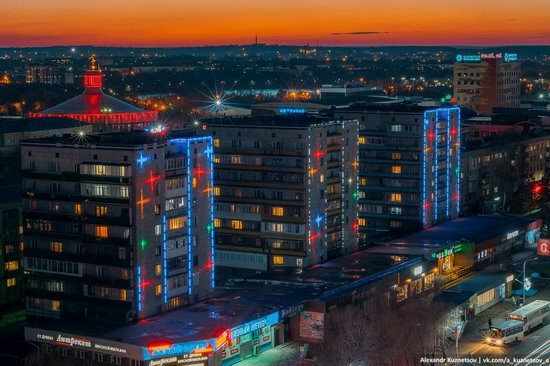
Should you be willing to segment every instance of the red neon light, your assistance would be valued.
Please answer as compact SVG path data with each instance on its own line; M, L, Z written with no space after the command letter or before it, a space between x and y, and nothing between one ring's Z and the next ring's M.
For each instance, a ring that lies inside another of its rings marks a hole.
M147 345L147 348L149 352L152 352L162 350L166 350L171 348L173 344L165 341L155 341Z
M316 234L314 233L312 234L311 234L309 238L311 244L312 243L316 240L316 239L320 237L322 235L319 233Z
M454 198L457 202L459 200L459 196L458 193L456 193L454 194Z
M319 149L315 151L314 156L315 157L318 159L320 159L320 158L325 156L326 153L323 151Z
M92 74L87 72L84 76L84 87L88 89L89 88L102 88L102 76L99 72L99 74Z
M142 287L142 288L146 286L150 285L153 283L150 281L143 281L137 284L138 287Z
M198 181L201 182L201 179L202 175L206 174L210 171L206 170L203 170L201 167L200 162L198 165L198 168L193 171L193 175L194 174L198 176Z
M150 185L150 191L153 192L154 192L154 183L160 180L160 175L156 176L153 174L152 170L150 170L149 174L149 178L144 182Z
M211 353L215 350L209 345L206 347L193 350L193 352L191 353L198 354L206 354Z
M139 123L150 124L156 122L158 118L158 111L146 111L144 112L118 113L82 113L78 114L68 113L37 113L29 112L29 118L42 118L61 117L65 117L89 124L106 124L110 125L115 124L132 124Z
M456 135L458 133L457 129L453 129L455 128L451 129L451 133L452 135Z
M358 230L358 223L356 219L353 223L352 227L353 231L353 232L357 232Z
M430 131L428 134L428 136L430 139L434 139L435 135L433 131Z

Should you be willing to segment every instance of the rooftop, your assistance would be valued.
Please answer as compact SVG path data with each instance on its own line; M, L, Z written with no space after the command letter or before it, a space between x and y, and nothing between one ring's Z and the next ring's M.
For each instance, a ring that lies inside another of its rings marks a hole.
M250 127L271 128L276 127L293 128L306 128L311 126L333 122L335 121L333 118L325 117L305 113L301 114L293 114L273 116L238 117L230 118L214 118L203 121L204 123L210 126L239 127Z
M0 119L0 134L24 132L39 131L59 129L74 128L81 126L82 123L69 118L59 117L53 117L49 118L38 119L26 118Z

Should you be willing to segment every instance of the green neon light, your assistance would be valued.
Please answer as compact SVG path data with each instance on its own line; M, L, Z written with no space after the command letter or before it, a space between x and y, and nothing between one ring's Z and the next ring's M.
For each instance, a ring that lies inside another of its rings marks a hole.
M146 240L142 238L139 243L139 246L142 251L146 248L148 244Z

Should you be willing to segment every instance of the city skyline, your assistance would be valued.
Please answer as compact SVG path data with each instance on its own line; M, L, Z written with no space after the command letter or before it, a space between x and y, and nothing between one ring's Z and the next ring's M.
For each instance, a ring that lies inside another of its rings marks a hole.
M353 0L321 4L308 0L296 3L285 0L274 3L262 1L252 3L242 0L233 1L230 6L219 0L204 4L185 4L172 0L162 0L155 2L122 0L115 3L99 0L93 3L70 2L63 0L54 0L47 3L35 0L4 4L4 26L0 33L0 47L11 47L92 44L98 46L191 46L253 43L257 34L260 43L301 45L318 43L325 46L426 45L477 45L482 46L520 44L547 44L550 39L550 26L545 20L550 17L550 7L542 0L533 0L529 7L520 7L514 0L476 2L469 0L453 4L444 4L431 0L424 0L422 4L399 0L391 5Z

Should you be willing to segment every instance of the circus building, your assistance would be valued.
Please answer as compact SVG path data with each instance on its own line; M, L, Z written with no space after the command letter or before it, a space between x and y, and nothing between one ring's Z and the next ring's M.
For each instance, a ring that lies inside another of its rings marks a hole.
M77 96L53 107L37 113L30 113L29 118L60 117L66 117L97 126L100 130L109 129L125 130L132 129L141 129L158 121L158 115L157 111L147 111L139 108L117 99L104 93L102 88L103 82L102 71L96 61L94 53L90 58L90 66L86 71L84 77L84 92Z

